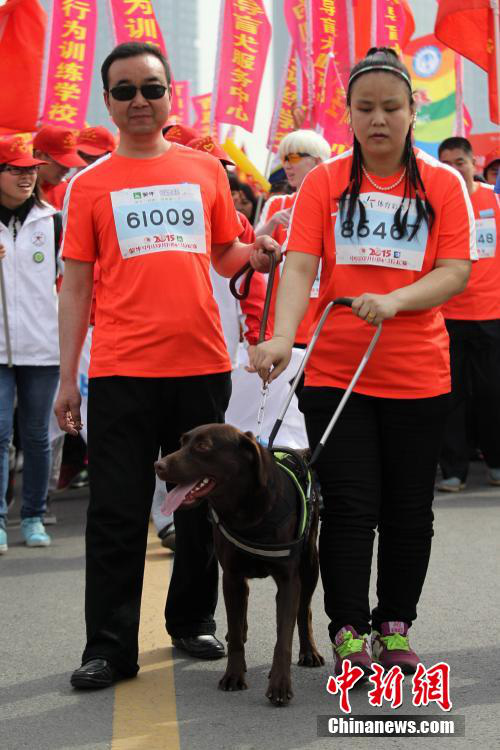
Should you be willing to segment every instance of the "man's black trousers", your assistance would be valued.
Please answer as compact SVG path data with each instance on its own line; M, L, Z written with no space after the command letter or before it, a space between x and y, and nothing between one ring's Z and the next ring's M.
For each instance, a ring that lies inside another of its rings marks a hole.
M489 468L500 468L500 320L472 321L450 319L445 321L450 338L450 359L452 386L450 410L447 420L440 463L444 478L457 477L464 482L468 472L471 448L480 447Z
M154 463L161 447L162 455L177 450L181 434L201 424L223 422L231 390L230 372L211 375L177 378L104 377L91 378L89 382L88 427L90 496L86 533L86 585L85 606L87 641L82 662L99 657L107 659L126 676L137 673L139 619L149 518L155 484ZM214 613L217 601L218 571L206 506L202 505L196 509L175 512L176 551L165 611L167 630L173 638L215 633Z

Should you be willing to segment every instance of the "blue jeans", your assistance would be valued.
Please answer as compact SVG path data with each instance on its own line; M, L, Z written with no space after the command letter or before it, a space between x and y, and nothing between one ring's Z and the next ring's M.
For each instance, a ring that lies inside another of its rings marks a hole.
M21 519L40 516L45 512L50 465L49 420L59 378L59 366L16 366L9 368L5 365L0 365L0 525L4 525L7 508L5 497L8 484L9 468L8 464L9 444L13 431L13 421L15 397L17 389L18 417L18 426L24 455L23 474L23 498L21 510Z

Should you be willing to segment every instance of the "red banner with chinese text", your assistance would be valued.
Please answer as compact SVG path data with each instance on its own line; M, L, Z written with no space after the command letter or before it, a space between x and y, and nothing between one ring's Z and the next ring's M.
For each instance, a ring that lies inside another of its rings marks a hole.
M334 54L330 54L328 58L324 91L324 99L318 111L318 123L324 137L330 145L334 155L341 153L352 145L352 135L349 128L346 104L346 97L344 87L337 68Z
M192 97L191 101L195 111L195 119L192 127L198 132L200 137L204 137L212 135L211 123L210 118L212 97L212 93Z
M324 111L326 76L330 52L335 55L334 67L336 77L340 76L343 86L347 85L350 70L348 21L345 2L332 2L332 0L313 0L311 8L312 42L312 48L314 71L314 86L315 120L319 125L319 114L320 110Z
M169 117L169 122L186 125L190 125L191 118L190 113L190 81L175 81L173 84L173 91L172 104Z
M94 58L97 13L96 0L53 0L50 37L48 48L48 62L46 69L45 82L46 88L39 123L64 126L77 129L84 126L91 84Z
M264 8L262 0L225 0L219 33L219 47L217 57L213 109L214 122L238 125L251 132L254 128L255 114L271 36L271 27Z
M276 104L271 122L267 144L267 148L275 152L278 150L279 144L284 137L295 129L293 114L293 109L298 104L297 77L297 54L293 43L290 43L288 56L286 62L280 89L276 100Z
M297 92L299 101L306 109L308 113L308 120L312 122L314 105L314 80L315 76L312 43L312 18L310 0L284 0L284 12L286 24L298 57L300 73L299 72Z
M407 0L354 0L356 48L356 60L363 58L370 47L377 46L385 46L393 48L399 56L415 31L415 23L411 9Z
M133 41L148 43L159 47L162 53L167 57L165 43L153 9L151 0L109 0L114 34L116 44Z

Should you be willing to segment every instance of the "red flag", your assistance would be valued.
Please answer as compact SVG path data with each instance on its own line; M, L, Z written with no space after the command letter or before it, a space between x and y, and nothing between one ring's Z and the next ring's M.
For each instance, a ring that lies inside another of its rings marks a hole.
M435 26L435 35L443 43L484 69L488 74L490 119L500 125L498 78L497 60L500 52L497 48L499 31L498 26L498 15L496 21L497 26L495 30L495 17L490 0L440 0Z
M325 81L324 99L321 104L318 114L318 123L321 127L323 136L329 142L333 155L341 153L352 145L352 136L349 127L346 104L346 97L344 87L338 72L334 55L330 54L328 60Z
M202 137L204 137L212 135L212 129L210 119L212 94L211 92L206 94L191 97L191 101L195 112L195 120L192 126L199 134Z
M275 152L278 150L279 144L286 135L296 129L293 113L298 103L297 64L297 55L293 43L290 41L289 49L278 94L276 98L276 102L268 136L267 148Z
M35 131L39 106L44 48L44 40L47 17L45 11L37 0L9 0L0 9L0 127L14 132Z
M255 115L271 37L271 27L262 0L226 0L221 7L219 39L214 87L213 118L214 122L238 125L251 132L254 127Z
M109 4L115 40L116 44L134 41L148 43L159 47L164 56L168 58L162 33L155 15L151 0L109 0Z
M415 31L415 22L411 8L407 0L354 0L356 45L356 60L362 59L370 47L377 46L384 46L392 48L400 55L402 50L406 45Z
M185 125L190 125L191 118L190 115L190 81L176 81L173 85L173 95L171 108L169 118L169 122L174 122Z
M284 0L284 13L287 26L296 52L302 75L298 79L300 83L298 90L300 97L299 104L304 105L308 112L308 120L312 119L314 104L314 78L315 74L312 47L312 26L311 5L305 0ZM308 127L305 123L302 127Z
M73 3L62 0L53 0L51 18L50 41L47 52L47 58L44 68L44 102L40 117L40 124L60 125L79 129L84 127L90 90L94 58L95 41L97 20L97 0L85 0L85 2Z
M335 76L340 75L343 85L347 84L350 68L349 39L349 22L347 10L347 3L337 3L333 4L328 0L316 0L311 7L312 45L314 68L314 121L320 124L320 111L324 110L327 73L329 65L329 57L332 52L336 56L330 67L330 71L335 67Z

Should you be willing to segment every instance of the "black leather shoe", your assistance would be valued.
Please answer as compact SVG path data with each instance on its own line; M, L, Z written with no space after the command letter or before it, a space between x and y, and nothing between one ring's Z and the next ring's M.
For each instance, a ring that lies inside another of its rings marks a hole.
M108 687L114 684L117 680L121 679L121 675L115 669L106 659L97 658L88 661L75 670L71 676L70 682L73 687L79 689L100 689Z
M223 658L225 655L225 650L223 645L214 635L200 635L196 636L181 638L172 638L172 644L178 649L185 651L190 655L197 658L206 660Z

